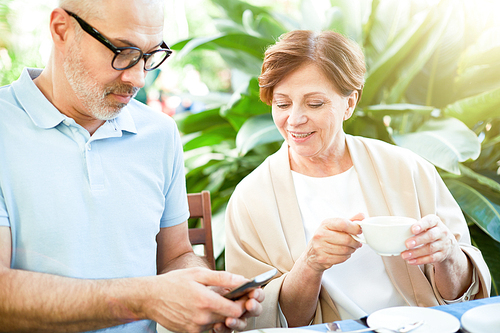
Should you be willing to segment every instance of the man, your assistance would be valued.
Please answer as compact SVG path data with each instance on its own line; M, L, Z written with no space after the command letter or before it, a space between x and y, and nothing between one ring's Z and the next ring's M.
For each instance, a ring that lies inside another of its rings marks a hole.
M54 44L48 66L43 70L25 70L18 81L0 89L0 331L17 332L80 332L113 327L105 332L155 332L155 321L173 331L201 331L213 328L219 332L244 329L248 316L256 316L262 311L263 291L257 290L238 302L229 301L219 294L246 281L243 277L223 272L210 271L193 253L187 235L188 212L180 138L173 120L144 106L132 98L143 84L147 71L158 67L171 52L163 41L163 4L157 0L60 0L60 7L51 12L50 29Z

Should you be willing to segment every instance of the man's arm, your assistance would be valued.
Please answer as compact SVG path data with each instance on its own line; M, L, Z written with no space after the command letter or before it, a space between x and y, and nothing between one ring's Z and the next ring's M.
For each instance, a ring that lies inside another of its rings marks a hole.
M186 221L173 227L161 228L157 236L157 270L158 274L163 274L173 270L192 267L201 267L208 268L207 263L193 252L192 246L189 240L188 229L188 223Z
M0 326L4 331L15 332L79 332L113 326L141 319L153 319L171 330L182 331L202 331L211 327L216 322L221 322L228 317L239 318L245 310L241 304L227 300L205 286L223 286L227 288L233 288L247 280L242 277L225 272L217 272L199 268L176 270L159 276L121 279L99 280L76 279L47 274L14 269L10 269L11 251L11 235L9 227L0 227L0 305Z
M159 274L174 272L179 269L191 267L201 267L208 268L208 264L201 258L194 254L188 235L188 228L187 221L174 227L162 228L157 237L158 252L157 257L157 265ZM232 317L229 316L214 326L215 331L219 333L245 329L247 324L246 318L260 315L262 308L260 304L264 299L264 292L260 289L258 289L235 303L241 305L244 312L244 316ZM220 294L228 292L231 288L211 286L214 291Z
M120 295L128 286L124 281L86 280L68 278L47 274L14 269L10 269L11 253L11 233L9 227L0 227L0 300L0 327L6 331L30 332L35 329L56 332L67 332L98 329L125 323L136 319L126 310L126 306L118 302L124 294Z

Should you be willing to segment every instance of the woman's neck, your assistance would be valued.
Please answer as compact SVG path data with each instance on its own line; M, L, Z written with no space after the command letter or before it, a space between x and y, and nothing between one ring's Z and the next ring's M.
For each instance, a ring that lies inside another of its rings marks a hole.
M291 170L311 177L326 177L336 175L345 172L353 166L352 160L345 140L344 138L343 144L335 148L335 150L319 156L307 157L301 156L297 154L289 147L289 157Z

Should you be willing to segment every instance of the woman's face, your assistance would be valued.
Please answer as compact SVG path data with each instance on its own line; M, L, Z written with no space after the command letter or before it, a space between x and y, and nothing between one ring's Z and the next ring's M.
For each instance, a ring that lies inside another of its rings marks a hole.
M328 158L335 155L339 148L344 146L344 135L342 127L343 120L348 119L354 110L357 98L357 91L347 97L341 96L334 85L316 65L312 63L301 67L289 74L276 85L273 90L272 113L275 124L287 142L293 153L306 158Z

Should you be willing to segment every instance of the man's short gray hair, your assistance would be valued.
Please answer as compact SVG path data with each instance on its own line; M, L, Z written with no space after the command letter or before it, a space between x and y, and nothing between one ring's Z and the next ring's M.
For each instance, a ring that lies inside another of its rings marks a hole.
M87 20L91 18L103 19L102 4L103 0L59 0L59 7L72 12L83 18Z

